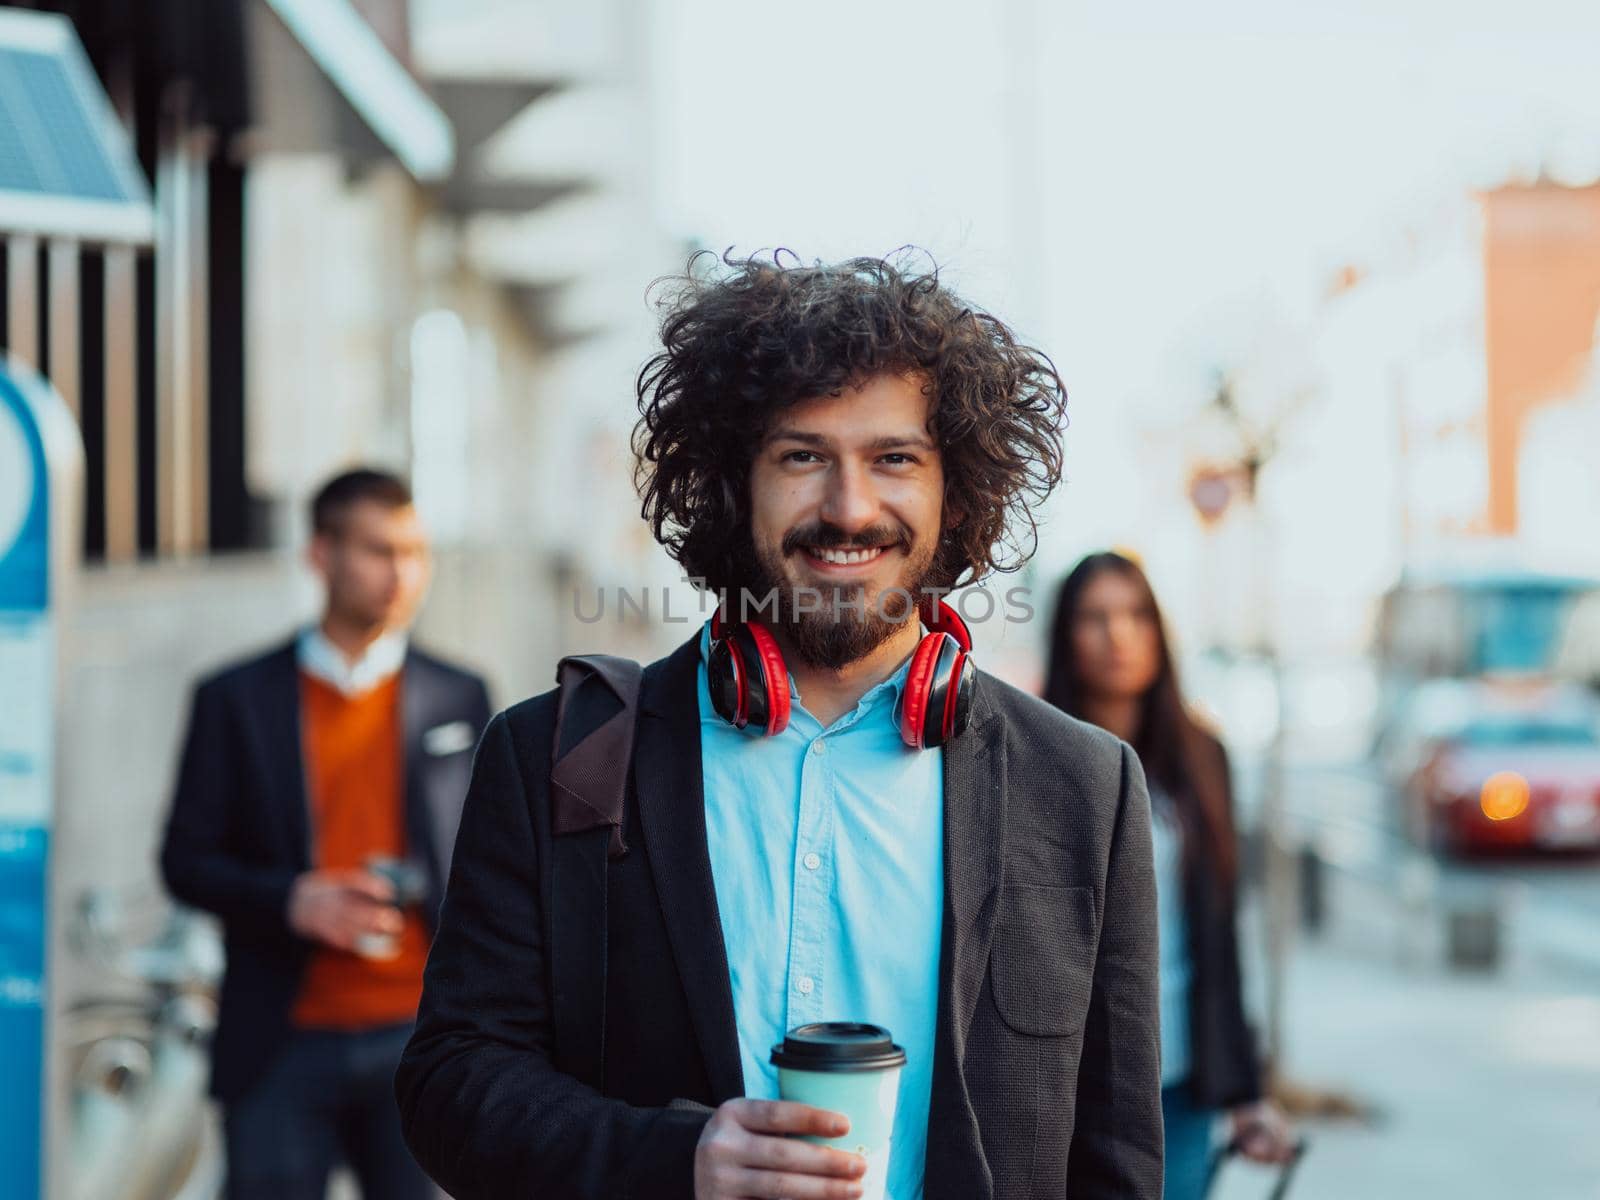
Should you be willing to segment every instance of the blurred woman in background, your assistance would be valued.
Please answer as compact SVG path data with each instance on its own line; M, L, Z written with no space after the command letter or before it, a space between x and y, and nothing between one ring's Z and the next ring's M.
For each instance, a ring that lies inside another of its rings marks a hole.
M1205 1192L1217 1117L1227 1114L1230 1138L1244 1156L1263 1162L1285 1162L1292 1149L1291 1133L1281 1112L1262 1096L1260 1067L1243 1009L1235 923L1238 864L1227 757L1220 742L1191 719L1184 705L1161 616L1147 578L1135 562L1117 553L1097 553L1083 559L1062 584L1055 613L1045 698L1071 715L1102 727L1132 745L1143 761L1152 804L1160 945L1161 1040L1167 1200L1198 1200Z

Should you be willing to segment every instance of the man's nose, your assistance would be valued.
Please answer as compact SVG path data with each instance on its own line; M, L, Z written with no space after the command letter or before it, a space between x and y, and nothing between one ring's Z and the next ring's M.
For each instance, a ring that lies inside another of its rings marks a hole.
M851 464L843 464L830 473L820 515L825 521L848 533L855 533L876 523L880 510L879 499L866 471Z

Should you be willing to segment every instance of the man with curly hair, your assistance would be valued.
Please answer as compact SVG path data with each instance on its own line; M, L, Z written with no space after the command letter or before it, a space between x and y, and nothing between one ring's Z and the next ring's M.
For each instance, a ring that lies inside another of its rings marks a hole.
M551 764L567 752L552 691L498 715L480 745L416 1030L396 1082L409 1143L420 1163L459 1200L521 1196L953 1200L1044 1196L1156 1198L1162 1186L1156 947L1148 801L1140 764L1127 745L970 666L966 630L939 599L947 590L1020 565L1034 549L1033 508L1059 481L1065 392L1050 361L908 263L869 259L813 266L783 257L722 260L678 279L664 303L663 347L638 377L637 482L655 536L718 604L717 616L672 654L644 669L626 800L603 877L599 946L574 945L569 894L550 877L563 849ZM836 1020L885 1026L906 1054L887 1164L825 1143L846 1131L842 1115L780 1099L772 1051L795 1026ZM599 1057L575 1056L557 1017L577 1006L598 1032ZM580 989L570 964L587 952L603 955L602 986Z

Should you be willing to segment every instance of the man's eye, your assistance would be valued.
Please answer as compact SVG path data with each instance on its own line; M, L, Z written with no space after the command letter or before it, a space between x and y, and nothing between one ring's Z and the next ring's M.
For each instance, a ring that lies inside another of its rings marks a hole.
M793 461L797 462L806 461L821 461L813 452L806 450L794 450L786 453L783 457L784 461Z
M889 465L899 465L911 463L915 461L908 455L901 453L892 453L884 455L880 460Z

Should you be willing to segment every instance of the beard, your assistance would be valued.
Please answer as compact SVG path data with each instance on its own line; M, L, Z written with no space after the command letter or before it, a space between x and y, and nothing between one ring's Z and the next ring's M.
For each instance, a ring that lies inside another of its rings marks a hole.
M830 525L809 525L788 532L778 548L752 547L745 570L741 572L750 582L741 585L754 600L748 613L782 634L802 661L813 668L837 671L871 653L900 630L907 620L916 620L923 587L935 585L946 572L939 570L938 544L918 546L909 528L874 527L851 536ZM907 554L899 577L871 596L863 583L796 584L785 571L786 560L806 547L846 549L887 546ZM743 604L743 597L729 596L730 604ZM776 614L770 614L775 600Z

